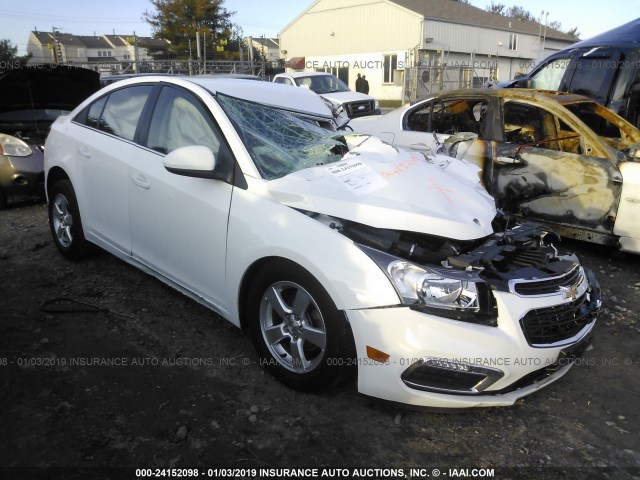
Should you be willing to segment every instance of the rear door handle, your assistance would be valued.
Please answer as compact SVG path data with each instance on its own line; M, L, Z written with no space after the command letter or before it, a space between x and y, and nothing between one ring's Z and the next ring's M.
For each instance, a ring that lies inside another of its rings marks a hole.
M132 177L131 177L134 183L138 186L144 189L150 189L150 184L144 176L140 174L137 175Z

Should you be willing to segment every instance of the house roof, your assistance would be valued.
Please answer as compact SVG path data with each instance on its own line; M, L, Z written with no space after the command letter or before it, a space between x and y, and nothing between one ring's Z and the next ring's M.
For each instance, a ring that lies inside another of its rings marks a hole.
M114 48L101 36L79 36L80 41L88 48L93 49L109 49Z
M256 37L252 37L252 41L255 43L262 45L266 48L277 49L279 48L279 42L277 38L268 38Z
M79 37L72 34L64 33L58 33L58 39L61 44L65 46L85 47L85 44L81 41Z
M150 37L137 37L138 43L139 46L150 49L166 49L169 45L167 41Z
M40 43L44 45L52 42L53 41L53 37L51 33L47 32L35 31L30 32L33 34Z
M127 35L104 35L104 36L114 47L123 46L127 46L128 44L125 39Z
M482 27L509 31L538 36L540 31L540 24L537 22L521 20L492 13L470 5L451 0L388 0L388 1L421 15L428 19L440 20L449 22ZM546 26L546 33L547 38L560 40L577 41L578 37L555 30Z

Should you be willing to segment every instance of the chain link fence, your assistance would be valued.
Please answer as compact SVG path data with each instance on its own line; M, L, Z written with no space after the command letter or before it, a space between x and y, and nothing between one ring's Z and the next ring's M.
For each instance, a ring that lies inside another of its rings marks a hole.
M450 67L442 65L436 66L405 68L403 92L403 103L414 101L444 90L471 88L475 88L480 87L488 81L495 80L497 71L497 66L493 65L486 68L475 68L467 66L462 66Z

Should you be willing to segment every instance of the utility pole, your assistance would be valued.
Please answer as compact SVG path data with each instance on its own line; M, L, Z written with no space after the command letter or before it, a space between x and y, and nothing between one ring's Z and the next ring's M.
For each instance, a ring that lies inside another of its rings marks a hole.
M57 65L58 64L62 64L63 62L63 57L61 48L61 44L59 38L59 30L56 26L52 26L52 30L54 37L54 53Z
M138 70L139 54L138 45L138 41L137 36L135 31L133 31L134 35L134 70L137 74Z

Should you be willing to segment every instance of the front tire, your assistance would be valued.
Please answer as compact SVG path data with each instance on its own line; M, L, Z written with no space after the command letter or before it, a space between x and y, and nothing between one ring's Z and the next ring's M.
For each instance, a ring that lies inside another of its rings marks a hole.
M79 210L75 193L70 181L65 179L57 182L52 186L49 195L50 201L48 206L49 218L49 223L54 242L59 251L67 258L73 260L78 260L88 257L92 252L91 245L85 240Z
M293 263L283 261L273 263L262 269L254 279L249 311L249 327L252 339L263 366L279 380L288 386L303 391L317 391L324 390L343 382L355 371L355 350L352 333L346 319L336 307L326 291L310 273Z

